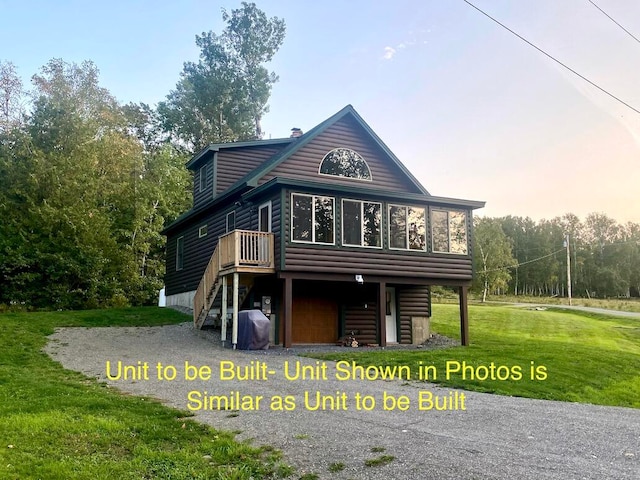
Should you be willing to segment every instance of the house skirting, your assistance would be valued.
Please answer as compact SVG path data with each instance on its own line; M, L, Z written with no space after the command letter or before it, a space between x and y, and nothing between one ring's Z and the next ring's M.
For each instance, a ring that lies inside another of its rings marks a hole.
M166 297L166 307L175 306L180 306L189 308L193 308L193 299L195 294L195 290L192 291L184 292L172 295Z

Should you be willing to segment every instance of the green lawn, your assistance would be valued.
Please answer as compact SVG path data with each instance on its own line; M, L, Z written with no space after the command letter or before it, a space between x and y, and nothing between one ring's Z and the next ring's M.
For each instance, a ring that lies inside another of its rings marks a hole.
M165 407L152 400L121 395L79 374L66 371L41 351L47 336L59 326L144 326L184 322L191 318L169 309L143 308L137 309L41 313L14 313L0 315L0 478L5 479L194 479L253 479L286 477L292 469L280 462L280 453L266 447L258 448L234 440L233 434L217 431L184 418L188 413Z
M427 351L383 351L350 350L343 354L313 355L319 358L335 360L354 360L363 365L409 365L412 373L418 371L419 365L434 365L437 374L436 383L466 389L514 396L640 408L640 320L619 318L564 310L531 311L526 309L503 306L470 306L470 332L471 346ZM433 304L432 331L459 339L459 315L457 305ZM451 372L448 381L446 377L446 362L467 362L467 378L463 378L460 372ZM546 379L531 379L531 363L536 367L545 367ZM494 366L494 377L508 375L509 379L490 379L492 362ZM489 378L482 380L469 377L488 374ZM520 368L522 378L518 380L516 367Z

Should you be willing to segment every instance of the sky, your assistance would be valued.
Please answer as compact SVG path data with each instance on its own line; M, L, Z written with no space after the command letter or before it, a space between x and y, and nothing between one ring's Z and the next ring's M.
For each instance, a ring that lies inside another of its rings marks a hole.
M293 126L308 130L350 103L432 195L487 201L486 206L475 214L490 216L516 215L540 220L573 213L583 219L591 212L603 213L621 222L640 222L640 114L598 90L460 0L334 0L312 1L256 0L257 6L269 15L284 19L288 28L284 44L268 67L280 77L269 100L270 110L261 123L268 139L288 136ZM222 32L221 9L239 8L240 1L185 0L181 1L61 1L0 0L0 60L13 61L28 88L31 76L54 57L70 62L93 61L100 70L100 81L121 103L140 102L155 105L175 87L184 62L199 59L195 36L207 31ZM640 111L640 44L587 0L470 0L473 4L611 94ZM592 0L634 36L640 39L640 2L629 0Z

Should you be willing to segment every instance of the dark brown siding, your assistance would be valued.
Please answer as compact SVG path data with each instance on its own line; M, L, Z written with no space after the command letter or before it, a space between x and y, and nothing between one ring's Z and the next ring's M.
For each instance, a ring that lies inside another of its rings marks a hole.
M198 169L193 172L193 196L194 206L197 206L213 197L213 177L214 173L213 164L213 159L210 158ZM200 190L200 176L202 172L202 167L207 166L206 175L207 178L206 183L206 187L204 190Z
M363 306L348 306L345 310L345 335L348 336L354 331L356 340L362 345L378 343L377 336L376 303L375 301L368 304L368 309Z
M330 248L310 245L296 244L290 244L286 249L286 259L285 270L290 271L357 274L368 275L385 276L416 277L428 279L434 279L434 284L446 284L446 280L455 280L460 281L471 280L472 266L470 258L453 256L449 257L423 254L411 254L410 252L369 249Z
M353 119L346 117L330 127L266 175L260 179L259 184L264 183L277 176L289 178L316 181L362 187L371 187L389 191L421 193L382 150ZM352 149L359 153L366 161L370 168L373 181L362 181L318 174L320 163L324 156L330 151L339 147L343 147Z
M400 320L400 343L411 343L412 337L411 317L418 316L431 316L430 307L430 290L428 286L401 286L397 288L398 313Z
M171 232L167 239L167 268L165 276L166 294L170 295L195 290L199 283L208 262L218 242L218 238L226 233L226 216L231 210L236 210L236 229L249 229L251 224L251 217L256 215L251 211L251 206L237 207L233 204L229 207L214 211L204 215L178 230ZM175 265L176 247L176 241L179 236L184 236L184 265L182 270L176 271ZM200 238L198 236L199 227L207 224L207 236Z
M262 147L251 147L228 149L223 149L217 153L216 166L216 194L222 193L239 180L282 149L285 145L279 146L272 146L268 148Z

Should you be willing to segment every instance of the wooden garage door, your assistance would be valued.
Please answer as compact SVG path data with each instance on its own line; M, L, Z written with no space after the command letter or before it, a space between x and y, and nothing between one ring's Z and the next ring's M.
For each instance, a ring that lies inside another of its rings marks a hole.
M292 343L333 343L337 341L338 337L338 307L336 302L329 299L306 297L293 298L292 307Z

